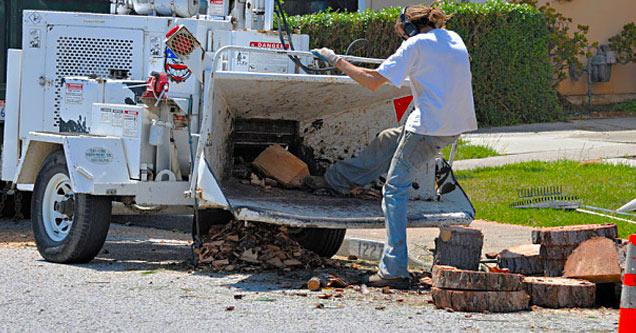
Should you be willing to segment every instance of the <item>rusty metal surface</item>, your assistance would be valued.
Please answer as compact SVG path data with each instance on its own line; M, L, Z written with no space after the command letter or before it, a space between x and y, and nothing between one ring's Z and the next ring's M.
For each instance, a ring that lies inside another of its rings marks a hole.
M318 196L302 190L292 190L273 188L267 191L259 187L242 184L235 180L227 180L222 187L238 219L299 227L346 228L376 228L385 226L380 200L367 200L352 198L344 198L325 196ZM427 201L413 200L409 202L408 213L408 227L436 227L450 225L468 225L474 219L474 209L459 186L456 190L444 196L441 201Z

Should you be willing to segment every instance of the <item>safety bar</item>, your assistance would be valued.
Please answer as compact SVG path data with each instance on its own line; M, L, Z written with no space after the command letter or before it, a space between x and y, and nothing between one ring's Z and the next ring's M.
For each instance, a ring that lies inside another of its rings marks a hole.
M215 52L213 59L212 71L215 72L218 67L218 60L222 53L229 51L246 51L259 53L272 54L289 55L310 57L320 59L320 58L310 52L304 51L270 49L242 46L228 45L223 47L222 47ZM341 55L342 58L350 62L374 64L380 64L384 62L384 59L370 58L358 57L345 55Z

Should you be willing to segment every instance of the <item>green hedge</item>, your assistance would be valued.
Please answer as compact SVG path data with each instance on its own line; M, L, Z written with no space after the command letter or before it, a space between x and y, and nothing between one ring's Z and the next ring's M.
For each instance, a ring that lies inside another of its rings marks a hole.
M480 126L491 126L550 121L563 119L556 92L552 87L552 67L548 52L549 33L544 16L535 8L527 5L512 4L501 1L491 1L485 4L469 3L445 3L441 6L447 14L453 14L447 25L448 29L455 31L463 38L472 57L473 88L477 116ZM329 47L343 55L348 45L355 39L366 38L372 42L371 52L367 53L363 46L357 47L354 54L380 58L388 58L399 46L402 40L395 34L394 26L401 8L391 8L378 11L367 10L360 13L318 13L290 18L291 24L302 33L310 35L310 48Z

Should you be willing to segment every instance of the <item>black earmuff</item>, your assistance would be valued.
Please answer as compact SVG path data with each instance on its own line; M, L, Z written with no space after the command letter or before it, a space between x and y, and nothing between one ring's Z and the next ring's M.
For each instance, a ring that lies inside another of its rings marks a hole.
M400 13L400 20L402 24L402 27L404 31L406 36L411 37L412 37L418 34L420 29L414 24L409 21L406 17L406 11L409 6L405 6Z

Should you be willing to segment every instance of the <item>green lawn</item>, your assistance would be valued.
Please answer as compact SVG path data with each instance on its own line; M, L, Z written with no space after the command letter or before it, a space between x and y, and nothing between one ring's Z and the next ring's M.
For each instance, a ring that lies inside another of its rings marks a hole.
M500 156L495 150L491 148L486 146L472 145L465 141L460 139L458 142L455 158L455 160L471 159L475 159L488 157L493 156ZM450 152L452 145L449 145L442 150L443 157L448 160Z
M636 225L603 217L586 214L574 211L565 211L546 209L518 209L510 208L511 203L520 200L517 195L518 189L549 186L562 186L564 194L577 195L583 204L609 209L616 209L636 197L636 170L626 166L615 166L604 164L593 164L581 165L577 162L569 161L560 161L556 162L531 162L508 165L501 167L491 167L472 170L456 171L455 175L470 198L477 212L476 218L496 222L545 227L576 224L617 223L620 237L626 238L631 234L636 234Z

